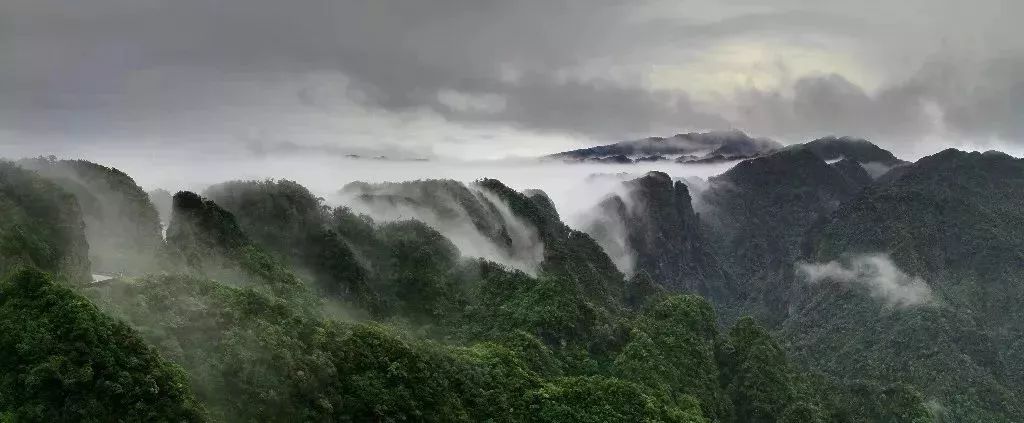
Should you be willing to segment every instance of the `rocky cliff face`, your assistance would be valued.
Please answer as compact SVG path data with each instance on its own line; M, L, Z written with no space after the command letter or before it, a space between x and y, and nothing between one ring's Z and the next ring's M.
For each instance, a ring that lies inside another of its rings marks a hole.
M732 280L711 252L707 241L701 233L698 218L692 207L690 194L685 184L672 180L667 174L652 171L643 177L624 183L624 194L611 196L599 205L599 217L588 230L609 249L621 254L629 254L633 257L631 270L636 273L644 273L668 291L697 293L720 302L732 302L738 293Z

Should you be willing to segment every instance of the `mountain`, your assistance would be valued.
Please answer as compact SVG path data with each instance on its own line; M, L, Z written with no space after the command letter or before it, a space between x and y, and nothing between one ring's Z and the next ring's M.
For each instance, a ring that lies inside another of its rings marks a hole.
M89 258L89 248L81 211L75 197L57 185L42 178L34 172L26 170L10 162L0 161L0 277L23 266L33 267L62 276L63 280L74 283L85 283L91 281L91 264Z
M253 421L511 421L791 422L930 421L937 416L965 422L967 417L1016 419L1016 314L988 306L995 294L951 279L931 287L938 276L965 277L972 268L1008 278L992 288L1013 293L1014 263L982 269L984 259L959 263L954 256L930 252L909 261L894 251L890 267L884 255L847 258L844 243L871 232L855 226L880 218L844 220L848 208L879 191L905 189L895 199L922 195L920 209L901 210L921 239L934 244L937 236L975 236L975 245L958 238L931 248L966 248L1001 262L1016 258L1018 233L998 231L1020 219L1015 188L1020 168L991 153L954 165L916 163L900 174L868 182L853 160L829 164L806 148L789 148L747 161L693 189L658 172L625 183L620 193L601 204L610 221L620 221L624 243L636 252L636 272L627 279L596 237L565 225L549 197L538 190L517 191L492 178L469 184L440 180L347 186L343 205L333 208L292 181L234 181L212 187L203 195L182 191L173 196L167 236L154 256L159 273L140 277L129 273L102 284L73 284L63 280L90 255L76 196L29 171L0 165L0 228L7 237L0 254L11 273L0 285L0 347L14 352L0 357L0 370L13 377L0 382L0 420L100 420ZM925 207L943 218L967 219L948 197L929 203L930 187L975 200L1001 177L1012 183L980 202L968 231L933 231ZM896 278L898 287L881 289L850 282L862 276L874 280ZM485 253L498 259L529 258L525 269L487 259ZM899 237L891 249L924 248ZM915 264L949 265L932 275ZM780 332L774 333L744 313L755 314ZM887 228L886 236L902 237L899 228ZM970 390L956 395L954 379Z
M172 219L167 231L167 246L164 265L167 269L177 272L185 272L212 278L282 296L294 295L301 291L301 282L290 269L266 252L264 248L254 243L239 226L234 216L212 201L192 192L184 191L174 195Z
M649 161L661 158L668 159L684 158L690 160L712 159L717 157L731 160L759 155L782 147L780 143L764 138L753 138L740 131L723 131L715 132L678 134L670 137L653 137L563 152L550 155L544 158L572 162L590 161L600 163L631 163L635 160Z
M672 292L695 293L716 301L727 302L735 299L738 294L730 277L721 267L700 230L698 217L693 210L689 191L683 182L674 182L666 173L651 172L643 177L624 183L625 195L613 195L599 204L595 219L587 230L607 250L618 250L612 257L626 257L629 270L646 274L664 288Z
M132 329L117 319L104 314L81 295L53 280L47 273L27 267L0 281L0 347L4 352L0 362L0 417L9 421L151 421L155 420L197 422L205 421L205 414L201 405L196 401L181 369L165 360Z
M708 188L702 191L696 203L715 255L740 285L741 295L753 304L748 311L773 323L784 316L788 300L788 275L792 270L792 265L799 256L804 234L815 221L828 215L844 201L854 197L859 188L835 167L829 165L809 149L798 146L785 149L763 157L743 161L721 175L708 179Z
M850 185L858 190L864 188L873 183L874 179L860 163L852 159L844 158L830 165L846 178Z
M541 263L541 272L568 279L573 282L580 294L589 300L597 303L614 307L620 305L625 286L622 274L596 241L586 233L571 228L561 221L546 195L540 195L533 191L534 195L529 196L511 189L496 179L484 179L478 182L480 187L488 191L509 207L510 212L536 229L543 244L543 259Z
M891 182L871 186L839 208L809 234L803 257L812 269L852 268L864 275L852 279L830 270L820 283L806 285L783 328L791 349L801 363L831 374L856 374L882 381L901 381L915 384L941 405L948 421L1019 421L1022 417L1022 349L1019 340L1024 328L1024 315L1018 312L1024 293L1019 282L1024 276L1024 234L1019 223L1024 222L1024 161L999 153L970 153L948 150L918 160Z
M347 184L340 193L347 198L346 204L358 212L367 214L380 220L391 221L413 218L422 221L442 233L463 251L531 273L536 273L543 259L544 246L536 227L513 213L507 204L490 191L477 184L468 185L452 180L423 180L398 183L371 184L358 182Z
M742 321L729 333L719 333L715 315L708 301L694 296L662 296L638 300L639 309L627 307L625 282L592 239L565 226L543 192L518 193L496 180L484 179L476 185L518 218L534 227L544 242L544 260L537 278L481 260L465 259L440 233L417 221L376 222L342 207L334 209L328 225L359 254L370 274L370 288L388 304L396 304L391 318L415 319L424 332L447 340L437 344L377 323L339 323L270 290L238 289L201 276L165 275L113 283L88 290L91 298L144 333L149 341L186 370L198 396L216 420L282 420L309 419L372 420L419 417L429 420L563 421L568 420L745 421L808 418L815 421L842 410L827 407L822 392L843 396L850 392L819 389L789 363L776 340L751 320ZM273 215L269 211L237 218L212 201L188 192L175 195L175 212L167 241L188 257L221 255L246 271L245 258L231 251L258 248L271 239L246 234L244 221ZM303 195L283 201L281 182L233 182L210 191L230 203L268 206L276 201L292 205L279 210L299 210L309 199ZM659 178L651 189L681 197L684 187ZM277 214L282 228L295 228L303 213ZM304 192L285 181L286 192Z
M851 159L861 163L875 162L891 166L906 163L896 157L891 153L866 140L852 137L825 137L802 144L824 160Z
M331 209L304 187L290 180L266 181L231 181L209 187L205 193L206 197L231 214L238 223L240 229L252 238L254 244L260 245L314 284L317 290L326 295L365 306L369 306L376 301L367 286L367 275L349 246L330 226Z
M160 218L147 193L138 186L132 178L117 169L82 160L57 160L53 158L38 158L18 161L19 166L36 171L39 175L55 183L74 196L80 207L85 222L86 234L90 247L90 258L95 271L110 274L126 273L139 274L154 270L154 257L162 245Z

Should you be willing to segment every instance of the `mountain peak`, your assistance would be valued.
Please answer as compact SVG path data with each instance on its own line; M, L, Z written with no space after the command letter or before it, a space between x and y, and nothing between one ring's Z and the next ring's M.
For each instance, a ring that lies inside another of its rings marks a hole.
M660 171L650 171L645 174L641 179L655 179L665 181L671 181L671 177L667 173Z
M863 163L876 162L891 166L905 163L889 151L881 148L867 140L848 136L839 137L829 136L810 141L802 145L824 160L835 160L847 158Z
M719 157L730 160L737 158L744 158L767 153L782 147L778 142L765 138L754 138L738 130L698 132L676 134L670 137L651 137L580 149L553 154L545 158L572 161L586 161L604 163L628 163L638 159L657 160L659 156L665 160L672 160L685 156L695 156L688 159L697 160L704 158Z
M712 180L727 181L733 184L756 186L774 186L782 182L817 183L827 183L840 175L823 160L809 149L802 146L795 146L791 148L786 148L765 156L744 160L718 177L711 178Z
M608 196L595 210L597 217L587 230L617 262L628 274L647 275L668 291L696 293L725 302L733 301L737 293L732 280L712 254L700 230L699 220L693 209L689 189L681 182L676 182L666 173L654 171L632 180L623 182L628 194Z

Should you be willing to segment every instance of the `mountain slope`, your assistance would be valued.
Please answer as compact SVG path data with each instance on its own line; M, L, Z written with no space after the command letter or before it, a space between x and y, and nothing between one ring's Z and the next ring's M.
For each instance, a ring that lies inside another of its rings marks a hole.
M83 297L53 281L50 276L36 269L22 269L0 283L0 350L4 351L0 358L0 419L7 421L206 421L204 413L187 385L181 369L165 361L128 326L103 314Z
M730 302L735 300L738 293L731 279L721 267L700 230L698 217L693 211L689 189L681 182L674 182L666 173L652 172L643 177L623 183L627 194L613 196L600 203L595 213L599 216L587 230L607 249L620 249L619 255L628 254L633 271L645 273L657 283L671 292L684 292L700 294L716 302Z
M625 290L623 276L597 242L587 234L569 227L559 219L547 197L538 195L528 196L511 189L495 179L483 179L477 183L509 207L510 212L536 229L543 244L543 258L540 271L572 280L582 294L593 301L603 304L620 306Z
M382 205L442 214L441 222L474 216L466 225L489 242L516 248L516 233L535 233L541 253L535 274L476 258L429 224L408 217L379 221L342 206L330 211L298 184L280 181L231 183L209 192L229 206L187 191L176 194L159 276L121 278L79 289L107 315L103 316L77 293L45 283L42 272L11 284L0 283L0 342L15 352L0 359L6 375L32 374L8 380L0 391L0 420L77 420L66 409L107 420L198 420L206 417L195 403L200 401L213 421L593 421L716 422L927 421L931 412L915 389L897 384L863 384L809 375L798 370L772 335L752 319L719 319L706 298L664 294L644 271L627 281L593 237L564 225L548 197L536 191L518 192L491 178L466 187L435 180L405 185L413 191L378 193ZM688 190L660 173L631 182L647 211L637 216L636 243L684 265L705 259ZM305 285L311 275L301 257L316 257L341 274L363 271L367 290L380 301L370 314ZM734 185L760 194L757 178L744 174L787 174L782 165L797 163L796 178L823 173L845 182L848 178L813 155L759 163L729 175ZM8 196L12 210L31 210L37 196ZM826 184L805 203L812 205L837 196ZM759 201L798 198L808 194L787 186L799 195L753 197ZM170 366L165 359L187 371L187 389ZM679 270L658 260L645 266L669 273ZM333 243L319 242L309 234L334 233ZM720 330L721 320L736 320L729 331ZM35 380L60 381L37 390ZM712 288L687 277L680 283ZM971 357L987 357L982 344ZM109 325L113 317L132 326ZM71 359L53 361L54 352Z
M783 329L791 350L806 365L836 375L855 374L878 380L911 382L938 401L950 421L1018 421L1023 418L1021 402L1024 350L1019 340L1024 333L1024 315L1019 311L1024 297L1024 240L1024 161L998 153L970 153L948 150L919 160L892 181L868 187L809 233L803 259L818 269L832 269L822 282L804 286ZM854 266L860 256L885 253L892 265L879 265L853 280L834 271L835 266ZM833 267L816 267L831 262Z
M73 283L85 283L91 280L90 271L89 248L81 212L75 197L55 184L40 177L35 173L21 168L9 162L0 161L0 277L22 266L36 267L62 276L67 281Z
M788 299L788 282L793 263L799 256L804 233L818 219L828 215L843 201L852 197L858 190L846 177L806 148L796 147L786 149L764 157L743 161L722 175L708 179L709 186L698 198L697 205L715 253L726 269L740 285L741 294L751 303L746 311L776 323L785 315Z
M355 255L341 237L329 227L331 209L304 187L294 182L285 180L233 181L215 185L207 189L206 196L233 215L241 229L252 238L253 242L265 248L313 283L316 289L327 295L372 308L375 301L368 288L364 269L357 262Z
M277 295L290 296L300 293L304 290L300 281L293 272L253 242L240 228L233 215L211 201L191 192L183 191L174 195L172 220L167 232L167 251L164 266L173 271L185 271L225 281L230 283L271 292Z
M162 245L160 218L147 193L140 188L131 177L116 169L83 160L59 160L40 158L19 161L20 166L34 170L43 177L52 181L74 195L81 208L90 249L90 258L96 271L112 274L125 272L139 274L155 270L154 257Z
M531 273L537 272L543 259L544 247L536 229L510 211L506 203L478 184L465 184L452 180L422 180L397 183L372 184L357 182L346 185L341 192L346 198L346 204L358 212L367 214L379 220L390 221L413 218L426 223L446 236L464 252L504 264Z
M873 183L874 179L860 163L851 159L845 158L831 164L831 166L844 176L852 187L856 190L862 189Z

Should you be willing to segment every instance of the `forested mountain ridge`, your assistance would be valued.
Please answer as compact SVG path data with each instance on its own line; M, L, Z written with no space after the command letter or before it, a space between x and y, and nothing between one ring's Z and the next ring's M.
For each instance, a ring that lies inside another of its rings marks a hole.
M161 245L160 218L147 193L140 188L131 177L116 169L81 160L57 160L53 158L37 158L18 161L19 166L35 171L42 177L55 183L74 196L80 206L86 226L86 234L90 247L90 257L94 270L108 274L125 273L137 274L155 270L155 264L150 260Z
M206 411L188 412L188 419L210 418L219 421L322 419L344 421L412 418L429 420L566 421L625 420L674 421L823 421L860 412L835 406L820 394L833 385L820 385L790 365L775 340L750 320L742 321L729 333L720 333L710 303L697 297L667 296L648 281L625 280L591 237L564 226L545 195L517 193L495 180L481 180L478 186L504 203L510 212L535 228L544 245L544 260L536 277L464 255L439 233L416 221L376 222L342 207L329 211L291 182L237 183L215 194L238 209L238 217L211 200L186 191L175 195L167 242L154 256L163 263L164 275L116 280L79 290L83 294L111 316L125 321L165 359L184 368L190 389ZM305 251L286 248L327 229L348 249L314 248L330 263L351 254L361 267L366 286L380 302L365 305L352 298L332 296L317 282L289 269ZM331 301L343 298L347 307L366 305L383 323L340 322ZM132 405L145 412L169 413L139 400ZM187 391L176 404L196 410ZM272 234L260 225L276 221L280 233ZM760 391L768 374L774 390ZM8 417L26 415L5 406Z
M770 322L777 322L785 316L788 300L788 286L792 265L799 256L803 235L817 219L826 216L843 202L853 197L859 189L847 177L806 148L796 146L762 157L741 162L723 174L709 179L707 189L700 193L695 202L715 255L740 285L741 295L747 303L746 310Z
M896 279L913 282L926 290L910 291L907 283L895 286L896 291L880 291L879 284L893 277L814 284L801 293L783 330L799 360L833 374L858 373L879 380L899 380L917 385L944 406L950 421L1016 421L1022 418L1021 396L1020 337L1024 322L1019 312L1022 296L1019 282L1024 278L1024 210L1024 161L999 153L968 153L950 149L912 163L894 179L868 187L809 232L802 259L809 263L862 262L865 255L886 253L875 272L896 271ZM900 299L894 306L886 297Z
M65 331L118 326L114 341L86 342L73 351L51 341L50 355L95 368L149 363L126 370L123 383L153 380L165 396L157 403L144 390L114 398L99 390L83 390L64 405L54 392L71 392L72 385L51 385L26 398L6 385L0 395L0 417L34 421L46 415L26 401L88 414L119 407L191 421L545 421L844 422L1015 421L1019 415L1018 318L1000 310L1013 304L1019 242L1021 160L994 153L944 152L899 168L899 173L875 179L852 157L831 164L810 149L795 147L752 159L698 187L656 172L624 183L625 195L608 198L601 206L627 222L625 236L637 255L635 275L622 274L598 237L566 226L545 193L519 192L492 178L470 184L428 180L396 186L352 185L359 195L444 217L429 223L406 216L370 216L347 206L331 207L299 184L287 180L235 181L213 186L202 195L183 191L173 196L167 236L149 258L160 266L157 274L134 273L100 284L54 289L68 279L67 262L88 274L88 244L64 249L64 239L85 239L87 220L76 210L77 198L35 174L9 165L0 184L5 216L21 216L11 228L39 227L33 216L64 216L66 235L38 237L42 244L7 243L0 259L10 273L0 289L0 312L35 317L3 326L0 342L26 346L24 339L59 339ZM489 260L447 236L444 222L469 217L467 226L504 249L533 239L538 262L529 272ZM21 353L0 364L18 380L29 380L40 356ZM13 300L47 286L48 303ZM60 324L33 325L56 310L64 310ZM50 253L51 260L30 260L33 244ZM108 381L107 373L93 372L75 380ZM126 198L136 198L138 186L124 188ZM48 419L72 420L64 411ZM52 311L39 304L66 304ZM881 274L896 281L883 287Z
M0 347L4 352L0 360L0 421L144 421L189 422L205 420L205 411L193 396L181 368L169 362L127 325L102 313L79 293L52 280L50 276L37 269L26 268L8 275L0 284Z
M703 230L724 270L737 278L744 300L737 308L726 301L714 301L730 322L741 314L754 314L771 326L778 325L784 344L800 364L841 382L852 377L883 384L904 383L921 388L929 399L931 412L941 421L1016 421L1021 418L1020 331L1018 280L1024 277L1021 227L1024 189L1022 161L998 152L970 153L948 150L908 164L863 140L823 139L743 162L724 174L698 186L694 201ZM861 162L850 157L898 166L881 177L867 173ZM613 200L602 205L610 214L625 212L627 203ZM691 291L659 277L654 283L670 292ZM651 260L664 250L639 254Z
M5 274L21 266L35 267L51 273L60 275L70 283L84 283L91 280L88 244L86 240L85 227L78 204L74 197L56 185L10 162L0 161L0 218L0 274Z

